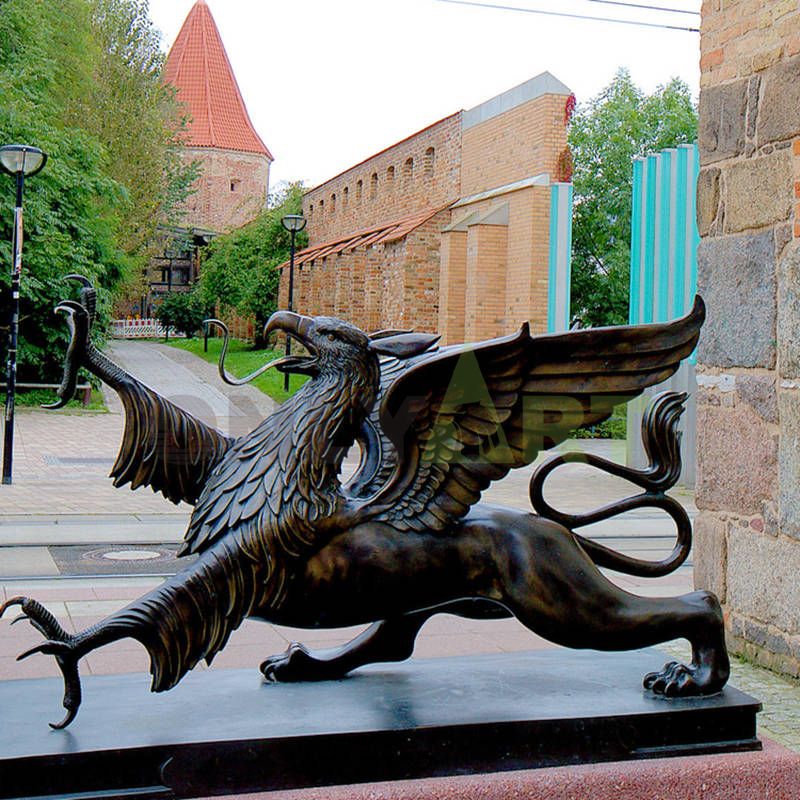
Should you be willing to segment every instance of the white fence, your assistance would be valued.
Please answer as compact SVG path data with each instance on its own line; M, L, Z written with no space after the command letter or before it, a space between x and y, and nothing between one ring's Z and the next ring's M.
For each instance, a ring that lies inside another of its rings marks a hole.
M162 324L155 318L147 318L145 319L121 319L112 321L111 335L115 338L122 338L126 339L135 338L162 338L166 336L166 330ZM185 334L179 334L172 329L169 335L182 338Z

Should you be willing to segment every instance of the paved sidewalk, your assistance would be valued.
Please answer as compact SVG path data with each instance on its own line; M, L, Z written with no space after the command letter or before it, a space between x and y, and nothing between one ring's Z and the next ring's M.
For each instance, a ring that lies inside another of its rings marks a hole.
M106 476L116 454L124 422L118 403L112 403L109 414L21 411L17 417L14 485L0 487L0 600L24 593L44 601L69 630L82 630L158 584L157 578L59 578L47 564L47 545L73 543L178 542L191 509L187 506L175 506L144 488L136 492L114 489ZM113 343L113 357L125 363L149 384L219 426L238 434L254 426L272 406L263 406L264 398L233 394L219 379L213 367L182 351L156 344ZM443 615L428 622L418 640L415 658L505 652L551 647L514 620L478 622ZM800 687L768 672L736 661L733 683L766 703L760 722L762 734L800 751ZM215 660L213 668L254 667L266 656L284 649L288 642L298 639L313 647L327 647L347 640L358 630L302 631L246 621ZM557 471L548 482L548 501L564 510L591 509L631 492L629 485L578 463ZM659 512L640 511L595 527L594 535L633 554L653 558L672 549L673 524ZM10 626L10 619L0 620L0 680L58 675L53 659L39 656L18 664L13 657L42 638L27 625ZM83 671L88 674L147 671L147 654L138 644L128 639L88 655ZM655 596L679 594L693 589L690 563L668 577L649 581L619 575L614 578L627 591ZM485 500L527 509L529 470L518 470L486 492ZM36 580L13 578L12 560L47 566ZM580 443L576 444L623 460L622 443ZM695 511L691 493L675 493L693 517Z

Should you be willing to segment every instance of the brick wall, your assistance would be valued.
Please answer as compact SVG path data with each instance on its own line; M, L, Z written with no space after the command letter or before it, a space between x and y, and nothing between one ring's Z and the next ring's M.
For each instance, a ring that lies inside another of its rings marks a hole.
M543 173L556 175L559 157L567 146L567 130L565 122L565 105L568 95L545 94L464 130L462 138L461 194L467 196Z
M303 205L310 243L334 240L355 232L408 216L425 208L436 208L460 197L461 112L438 122L340 174L306 194Z
M201 172L193 187L194 191L187 199L182 224L187 227L198 228L225 233L254 219L266 207L269 177L269 159L262 155L207 148L185 148L181 155L186 161L198 161Z
M397 222L433 208L447 208L399 239L318 258L301 268L310 278L298 277L295 307L308 314L337 314L368 330L387 327L413 327L419 330L440 330L446 343L497 336L514 330L527 319L535 331L544 331L547 323L550 195L546 179L532 180L545 173L555 177L566 146L565 107L571 92L547 72L472 109L449 116L338 175L304 195L304 210L311 249L325 243L342 243L355 234ZM449 231L450 224L467 216L493 218L465 224L462 231ZM286 304L288 270L281 271L280 303Z
M707 0L702 4L700 126L701 171L698 189L698 223L702 238L699 253L699 287L710 312L700 341L698 371L698 454L695 577L697 585L717 592L724 604L731 647L760 662L794 675L800 675L800 439L800 231L798 221L800 130L800 11L796 0Z

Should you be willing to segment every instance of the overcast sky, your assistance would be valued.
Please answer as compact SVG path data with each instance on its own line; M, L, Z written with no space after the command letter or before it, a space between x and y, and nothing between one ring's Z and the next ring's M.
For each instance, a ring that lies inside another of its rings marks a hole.
M649 92L676 75L687 81L696 97L699 85L699 33L564 18L448 3L437 0L207 0L224 42L253 123L274 156L270 185L286 180L303 180L313 186L435 121L461 109L474 106L546 70L570 87L580 103L599 93L620 66L628 67L636 83ZM700 16L640 10L598 0L475 0L477 2L697 28ZM165 51L170 47L195 0L150 0L151 18L162 33ZM625 0L632 3L699 12L700 0Z

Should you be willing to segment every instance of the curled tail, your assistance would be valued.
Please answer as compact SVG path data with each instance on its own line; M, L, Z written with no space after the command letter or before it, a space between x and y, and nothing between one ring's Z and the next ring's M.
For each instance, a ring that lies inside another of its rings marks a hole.
M535 512L572 530L604 520L634 509L646 507L660 508L672 517L677 527L676 542L672 552L662 561L649 561L628 556L577 534L576 538L597 565L640 577L660 577L671 573L683 564L690 552L692 543L692 530L691 523L683 507L666 493L678 480L681 470L680 442L682 434L676 429L687 398L685 393L663 392L653 398L642 419L642 439L649 463L646 468L639 470L623 466L589 453L573 452L558 455L547 461L534 471L530 484L530 498ZM615 476L621 477L643 488L644 492L617 501L594 511L581 514L569 514L557 511L546 502L543 495L544 483L549 474L563 464L576 462L589 464Z

